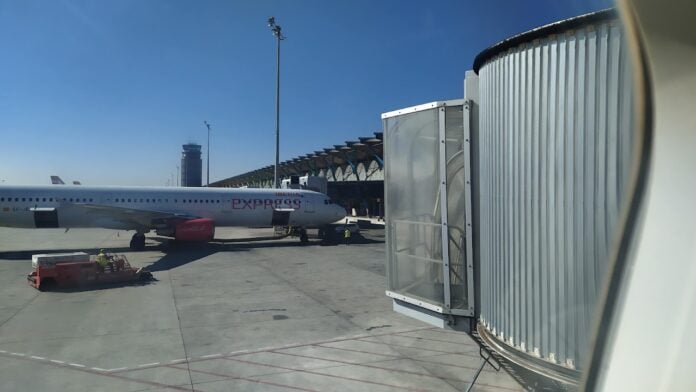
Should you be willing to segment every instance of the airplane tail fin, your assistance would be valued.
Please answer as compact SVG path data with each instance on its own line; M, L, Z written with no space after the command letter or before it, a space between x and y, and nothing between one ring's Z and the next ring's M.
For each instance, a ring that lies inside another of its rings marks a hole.
M63 185L65 184L62 179L58 176L53 175L51 176L50 176L52 184L57 185Z

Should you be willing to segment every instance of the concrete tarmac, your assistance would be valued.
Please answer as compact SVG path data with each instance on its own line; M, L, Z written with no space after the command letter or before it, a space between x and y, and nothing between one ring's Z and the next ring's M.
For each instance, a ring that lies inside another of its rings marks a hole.
M385 256L382 229L371 229L349 246L321 244L317 239L302 247L296 238L256 241L252 239L272 235L272 229L216 229L217 238L238 240L205 244L179 245L149 234L145 251L135 252L127 248L132 233L97 229L53 229L31 230L0 228L0 391L147 391L172 390L195 391L452 391L465 390L481 362L476 345L466 334L441 330L391 311L391 300L385 296ZM25 275L31 271L31 254L84 250L94 255L99 248L126 255L132 265L151 269L156 280L146 284L121 285L54 292L41 292L27 285ZM516 391L523 389L504 371L496 372L487 365L473 390Z

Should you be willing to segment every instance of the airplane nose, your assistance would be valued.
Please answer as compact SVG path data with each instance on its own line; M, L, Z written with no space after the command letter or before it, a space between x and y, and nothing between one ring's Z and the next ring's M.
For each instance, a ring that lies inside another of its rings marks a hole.
M340 206L335 206L335 212L334 214L336 218L336 220L340 220L344 218L346 216L346 212L344 208Z

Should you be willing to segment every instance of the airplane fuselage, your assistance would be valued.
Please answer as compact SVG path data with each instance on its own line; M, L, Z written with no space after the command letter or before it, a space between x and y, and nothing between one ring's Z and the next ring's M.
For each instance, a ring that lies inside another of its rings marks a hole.
M148 223L147 217L161 215L204 218L211 219L216 226L266 227L273 224L279 213L286 213L287 226L316 227L336 221L345 216L345 209L332 203L326 195L312 191L289 189L137 187L99 187L60 185L48 186L0 186L0 226L26 228L58 227L65 228L97 227L113 229L146 231L155 228L152 222Z

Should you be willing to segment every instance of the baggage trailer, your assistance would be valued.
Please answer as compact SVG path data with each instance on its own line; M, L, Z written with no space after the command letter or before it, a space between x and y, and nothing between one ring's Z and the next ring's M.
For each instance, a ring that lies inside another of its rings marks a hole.
M28 284L42 291L54 288L65 288L114 283L123 283L148 280L152 278L152 274L142 268L134 269L129 263L125 255L107 255L109 261L107 265L103 266L96 262L95 258L83 252L32 255L32 272L27 276Z

